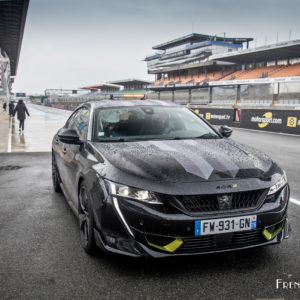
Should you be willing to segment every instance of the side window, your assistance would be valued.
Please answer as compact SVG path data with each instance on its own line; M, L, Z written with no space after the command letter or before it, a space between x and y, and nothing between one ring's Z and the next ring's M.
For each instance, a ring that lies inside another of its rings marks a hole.
M78 113L78 111L76 112L71 114L71 115L67 121L65 125L65 128L70 129L71 129L71 125L73 124L74 119Z
M89 122L89 117L90 111L86 108L82 108L75 113L68 123L68 129L72 129L76 131L79 136L80 140L82 140L86 139L88 126Z

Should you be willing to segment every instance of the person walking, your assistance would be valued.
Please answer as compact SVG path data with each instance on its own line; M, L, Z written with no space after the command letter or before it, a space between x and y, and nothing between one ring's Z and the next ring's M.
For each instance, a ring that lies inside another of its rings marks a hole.
M3 107L3 112L6 112L7 104L8 103L4 102Z
M9 104L9 115L12 119L14 116L14 109L15 107L13 101L10 101Z
M14 117L17 112L17 117L19 121L19 132L24 131L24 122L26 118L26 113L29 117L31 115L29 114L26 106L24 102L20 99L14 110L14 115L13 113Z

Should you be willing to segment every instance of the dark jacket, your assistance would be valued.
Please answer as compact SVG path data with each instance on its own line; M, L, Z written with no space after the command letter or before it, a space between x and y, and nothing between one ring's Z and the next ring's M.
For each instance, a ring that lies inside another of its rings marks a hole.
M18 120L25 120L26 118L26 113L29 117L30 116L26 107L23 101L24 100L19 100L17 105L14 110L14 116L17 112L17 116Z
M9 115L14 115L14 109L15 107L13 102L10 102L9 105Z
M3 107L3 108L5 111L7 106L6 102L4 102Z

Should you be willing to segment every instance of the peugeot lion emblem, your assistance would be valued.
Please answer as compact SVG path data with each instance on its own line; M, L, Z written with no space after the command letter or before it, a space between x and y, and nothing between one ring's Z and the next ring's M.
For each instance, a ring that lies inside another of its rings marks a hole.
M229 195L218 195L217 197L220 211L221 210L226 210L231 208L232 197Z

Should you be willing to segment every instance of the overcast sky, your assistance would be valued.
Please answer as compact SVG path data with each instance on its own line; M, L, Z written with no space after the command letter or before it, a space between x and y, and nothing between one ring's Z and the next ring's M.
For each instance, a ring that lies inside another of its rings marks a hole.
M148 75L146 65L142 60L148 55L153 53L152 46L193 32L207 34L225 34L229 37L252 37L256 39L252 46L276 42L278 33L279 41L289 40L289 30L293 39L300 39L300 0L294 0L164 0L53 0L30 0L22 47L16 79L13 88L13 92L39 93L48 88L77 88L82 86L129 78L136 78L154 80L153 75Z

